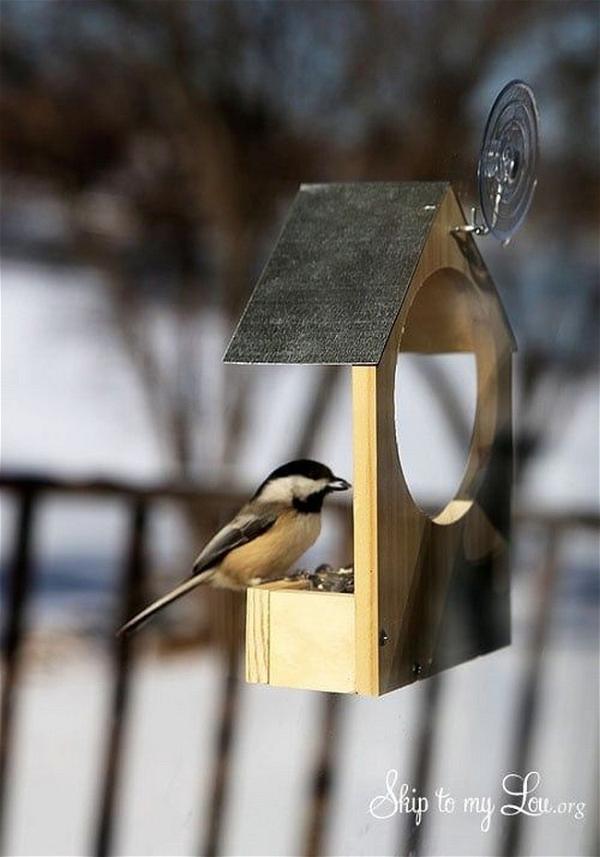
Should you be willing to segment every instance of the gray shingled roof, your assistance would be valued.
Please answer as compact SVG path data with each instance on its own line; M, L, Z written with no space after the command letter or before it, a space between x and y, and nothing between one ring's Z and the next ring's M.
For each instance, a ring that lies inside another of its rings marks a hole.
M224 360L230 363L264 363L377 364L380 360L427 238L435 212L449 186L446 182L418 182L412 183L364 183L303 185L297 195L278 241L253 293L229 345Z

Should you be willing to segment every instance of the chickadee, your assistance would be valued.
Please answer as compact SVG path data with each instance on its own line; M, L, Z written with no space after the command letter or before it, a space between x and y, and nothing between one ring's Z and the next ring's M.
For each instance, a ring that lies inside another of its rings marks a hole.
M320 513L325 496L331 492L348 490L351 486L346 480L336 477L328 467L316 461L301 459L283 465L272 472L232 520L213 537L196 559L191 576L170 592L136 615L119 630L119 635L132 632L158 611L201 584L207 583L217 587L241 590L261 581L279 578L310 548L320 534L321 522Z

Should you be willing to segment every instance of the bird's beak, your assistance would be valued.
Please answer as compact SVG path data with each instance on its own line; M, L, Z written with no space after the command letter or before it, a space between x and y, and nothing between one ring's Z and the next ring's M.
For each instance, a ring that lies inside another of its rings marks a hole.
M347 490L351 488L351 484L342 478L334 477L328 484L327 486L330 491L343 491Z

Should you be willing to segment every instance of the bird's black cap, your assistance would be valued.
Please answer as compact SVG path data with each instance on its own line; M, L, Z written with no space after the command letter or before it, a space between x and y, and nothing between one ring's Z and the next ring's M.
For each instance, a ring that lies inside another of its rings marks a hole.
M277 468L268 476L266 481L271 481L275 479L291 476L303 476L307 478L316 480L327 479L333 479L334 475L328 467L317 461L306 459L299 459L287 463Z
M330 468L319 462L308 459L298 459L282 465L271 472L255 492L254 497L257 497L268 483L276 479L293 476L303 476L310 479L317 480L325 479L332 482L336 478Z

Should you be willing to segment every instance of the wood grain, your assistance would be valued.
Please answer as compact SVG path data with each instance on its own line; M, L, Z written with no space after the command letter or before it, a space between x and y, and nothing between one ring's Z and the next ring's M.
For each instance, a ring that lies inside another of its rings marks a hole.
M269 619L270 597L269 591L259 587L249 588L247 595L246 618L246 637L245 656L246 678L247 682L269 684L270 623Z

